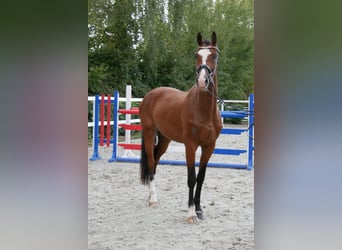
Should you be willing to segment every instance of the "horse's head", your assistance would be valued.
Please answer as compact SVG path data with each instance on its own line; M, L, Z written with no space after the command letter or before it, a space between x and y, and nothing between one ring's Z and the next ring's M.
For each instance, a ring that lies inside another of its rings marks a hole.
M219 50L216 46L216 33L212 31L211 41L205 40L203 42L201 33L198 33L197 38L197 42L199 46L197 51L195 55L197 59L196 62L196 84L200 87L204 88L208 88L210 85L214 85L216 82L216 70Z

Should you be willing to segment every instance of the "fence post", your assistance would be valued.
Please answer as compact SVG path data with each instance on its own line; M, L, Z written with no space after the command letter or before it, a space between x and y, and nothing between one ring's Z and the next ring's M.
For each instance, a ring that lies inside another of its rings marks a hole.
M220 110L221 112L224 111L224 103L223 101L220 105ZM225 118L221 117L222 124L224 124L224 119Z
M93 118L93 143L95 139L94 139L97 134L96 135L97 131L95 131L95 125L96 119L95 121L96 109L96 95L93 102L93 116L92 114ZM94 147L94 144L93 145Z
M94 119L93 136L93 148L94 148L92 157L89 159L92 161L96 160L101 159L101 158L98 153L98 148L99 138L98 140L99 126L98 124L99 120L99 95L96 95L95 98L94 102L95 104L95 108Z
M125 109L128 110L132 109L131 108L131 92L132 90L131 85L126 85L126 105ZM128 144L130 143L131 139L131 131L129 130L125 130L125 143ZM126 120L126 124L131 124L131 116L130 114L126 114L125 116ZM127 156L127 152L125 149L124 155L125 157Z
M248 111L249 115L248 116L248 132L247 130L248 136L248 159L247 170L251 170L253 167L253 154L254 148L253 144L254 136L253 138L254 132L253 134L254 126L254 94L250 94L249 98Z
M118 117L119 99L119 92L116 90L115 90L114 94L114 98L113 117L113 122L114 120L113 129L113 146L112 157L107 161L110 162L115 162L117 158L117 153L118 135Z
M110 124L111 116L111 96L109 95L107 95L107 119L106 136L106 146L109 147L110 145L110 136L111 128Z
M100 122L100 146L103 146L104 144L104 117L105 103L104 101L105 97L103 93L101 96L100 117L101 115Z

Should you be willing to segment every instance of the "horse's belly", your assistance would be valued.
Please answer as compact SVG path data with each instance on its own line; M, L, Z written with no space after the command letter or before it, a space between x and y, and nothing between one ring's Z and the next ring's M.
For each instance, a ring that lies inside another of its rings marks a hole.
M183 142L183 138L182 134L183 132L180 120L177 120L177 118L175 116L174 119L170 119L170 117L168 117L164 116L164 119L160 119L159 121L156 121L156 126L159 131L166 137L171 140L178 142Z

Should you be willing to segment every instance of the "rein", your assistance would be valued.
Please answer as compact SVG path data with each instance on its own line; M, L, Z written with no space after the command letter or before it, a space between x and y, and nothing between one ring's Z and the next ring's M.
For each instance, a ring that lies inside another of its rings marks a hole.
M200 70L205 69L209 74L208 73L209 80L208 78L209 82L208 84L213 86L214 90L214 93L213 93L210 91L207 92L214 97L218 102L218 104L222 104L224 100L223 98L218 96L216 86L215 86L213 78L216 74L216 72L212 72L208 66L206 65L200 65L197 69L196 71L197 75L199 74ZM196 81L196 85L198 85L198 80L197 80ZM197 79L197 76L196 78Z
M214 90L215 93L213 93L210 91L209 90L210 95L211 95L216 99L218 104L222 104L224 102L224 98L220 97L217 95L217 91L214 83L213 85L212 83Z

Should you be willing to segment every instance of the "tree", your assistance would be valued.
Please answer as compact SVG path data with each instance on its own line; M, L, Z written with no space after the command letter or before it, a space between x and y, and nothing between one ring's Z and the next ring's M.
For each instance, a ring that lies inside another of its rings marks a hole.
M195 81L194 53L197 47L196 34L201 31L204 37L210 37L211 32L215 31L218 36L218 46L221 51L219 57L218 75L220 90L220 96L231 99L245 99L253 90L254 67L253 48L253 26L254 20L253 0L200 0L196 1L188 0L175 0L171 1L159 0L89 0L89 21L88 25L89 35L89 64L88 68L89 82L89 95L100 92L111 93L116 89L123 93L126 84L133 84L133 95L143 97L151 89L160 86L171 86L183 90L189 89Z

